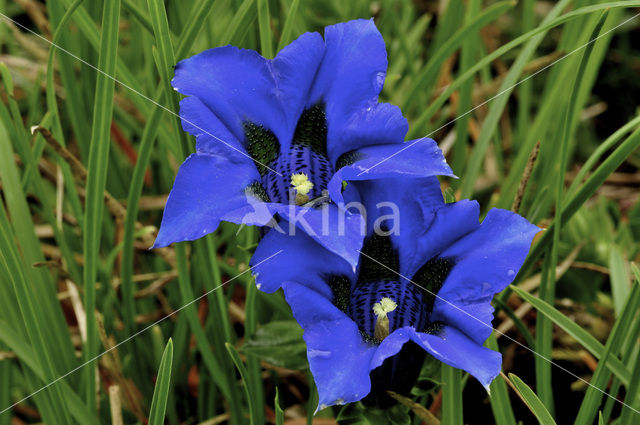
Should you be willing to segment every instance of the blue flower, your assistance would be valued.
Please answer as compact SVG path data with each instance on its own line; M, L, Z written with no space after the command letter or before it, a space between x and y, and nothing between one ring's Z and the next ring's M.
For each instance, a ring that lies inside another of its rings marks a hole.
M318 198L342 202L343 181L368 180L391 176L424 177L451 173L434 141L426 139L407 150L402 150L408 124L396 106L377 101L385 79L387 62L384 40L371 20L358 20L326 27L323 38L319 33L305 33L284 49L271 61L252 51L229 46L207 50L177 64L172 86L186 97L179 103L183 129L196 137L196 153L188 157L180 168L167 202L155 247L162 247L174 242L197 239L215 230L221 220L263 226L270 223L274 214L286 219L299 214L312 215L318 213L307 204ZM334 235L312 230L311 237L355 266L363 236L345 239L347 246L336 242ZM360 220L354 218L348 222L346 233L359 234Z
M487 388L500 371L501 354L482 346L492 330L493 308L489 301L513 280L528 253L533 238L539 229L517 214L502 209L491 209L480 224L478 202L466 200L449 204L444 204L437 178L416 179L409 185L403 178L354 182L368 213L374 211L373 206L384 200L397 205L399 216L393 221L380 219L382 215L370 214L367 218L368 230L356 272L344 261L302 233L291 238L275 232L268 233L257 249L252 260L257 284L262 291L273 292L281 287L296 319L304 330L308 359L319 392L319 408L361 400L381 404L388 390L408 392L414 383L426 353L443 362L468 372ZM276 259L260 262L279 251Z

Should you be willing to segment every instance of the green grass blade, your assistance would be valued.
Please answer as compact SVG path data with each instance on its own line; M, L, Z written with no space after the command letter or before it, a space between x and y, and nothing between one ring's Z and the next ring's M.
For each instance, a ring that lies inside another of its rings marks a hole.
M623 143L610 154L585 182L582 186L573 196L569 196L561 215L563 224L567 222L578 210L595 192L605 181L609 175L613 173L629 156L632 152L640 146L640 129L636 129ZM540 257L546 249L551 240L553 233L554 222L549 227L535 245L521 268L518 278L527 273L531 267Z
M623 406L619 421L619 425L636 425L640 417L640 398L640 374L636 373L631 378L631 379L625 399L625 403L628 406ZM638 371L640 367L640 356L637 356L635 362L632 367L632 370Z
M471 99L474 82L471 78L463 84L460 90L459 101L457 113L461 117L455 122L456 140L453 148L451 164L452 169L456 175L460 176L464 174L464 168L466 161L466 155L469 132L469 114L465 115L466 111L470 110L472 106ZM460 67L461 71L468 69L474 64L478 51L478 38L467 36L462 46L460 54ZM469 1L465 18L466 22L470 22L480 11L482 4L480 0ZM452 182L452 187L456 188L459 183L459 179ZM474 34L480 34L477 30Z
M424 130L430 120L434 115L460 86L466 81L471 78L479 71L518 46L527 42L538 34L543 36L547 31L584 15L612 8L640 7L640 1L629 1L627 2L612 2L579 8L553 19L549 19L550 13L541 25L509 42L485 56L469 69L451 83L434 101L430 102L424 111L412 122L412 126L407 135L408 139L424 136ZM512 174L511 181L506 184L514 194L526 163L527 156L533 146L523 147L526 152L523 160L511 167L516 170ZM511 204L513 195L504 198L507 206Z
M443 44L433 55L424 67L424 69L415 79L411 85L407 90L408 93L418 93L432 88L439 73L442 63L460 47L470 32L476 31L493 21L515 5L516 3L512 1L507 1L495 4L478 14L466 25L446 40ZM414 96L408 96L402 108L404 110L411 108L420 97Z
M91 137L86 194L86 213L83 237L83 249L85 260L83 279L84 283L87 332L87 341L83 355L86 362L97 355L98 344L97 327L94 314L96 306L95 286L97 274L99 248L102 232L102 222L104 214L104 193L106 182L110 145L110 128L113 110L114 82L111 78L115 73L117 59L120 0L104 2L102 30L98 68L104 72L97 75ZM85 369L86 378L85 382L86 402L92 412L96 407L96 368L92 366Z
M219 387L223 395L229 402L232 409L232 419L233 423L242 423L242 410L233 410L239 407L233 397L235 395L234 388L235 382L225 380L225 374L218 361L212 353L208 344L208 339L199 321L193 303L182 310L187 319L189 326L195 337L196 344L202 356L203 361L216 385ZM192 302L194 297L187 265L186 253L184 244L180 244L175 247L177 265L179 277L178 281L183 305Z
M126 10L133 15L143 28L151 34L153 34L154 30L153 25L149 18L147 17L143 8L137 5L134 1L130 0L123 0L122 7Z
M248 373L236 349L229 343L224 344L240 375L243 382L245 382L244 388L249 407L250 421L251 425L257 425L256 418L256 402L255 398L251 390L250 385L246 385L249 381Z
M0 272L13 288L27 333L31 342L33 351L35 351L39 366L45 372L44 381L45 385L57 378L56 371L52 358L52 353L48 347L44 334L44 330L40 322L34 301L31 296L25 276L22 263L13 242L13 236L10 231L10 226L2 201L0 203ZM58 423L71 423L68 407L63 398L59 387L53 385L45 396L49 400L48 404L54 416L48 418ZM4 135L3 126L0 122L0 137ZM46 405L42 409L49 409Z
M443 385L442 389L443 393L442 398L442 422L451 425L463 425L462 402L462 371L443 363L441 370L442 375Z
M0 335L0 341L4 342L16 355L23 365L30 369L38 379L47 382L46 371L41 368L39 363L33 350L26 340L26 336L7 322L0 319L0 327L3 331ZM57 382L54 386L59 386L63 397L69 407L70 414L81 424L99 424L98 420L88 411L82 399L69 384L66 378Z
M509 374L509 378L527 406L536 417L541 425L556 425L556 423L551 415L544 405L532 390L519 378L513 374Z
M640 309L640 285L634 285L633 291L627 299L623 308L611 331L606 343L603 357L599 361L579 410L577 417L575 421L575 425L587 425L593 423L596 413L601 403L602 398L608 389L608 383L610 379L610 371L608 371L606 366L608 359L617 356L625 340L629 340L628 333L634 328L631 325L633 318Z
M493 100L490 105L488 114L482 125L480 137L470 156L467 166L465 175L461 185L461 197L466 198L470 197L473 191L474 184L481 169L481 166L492 138L496 130L497 125L517 81L524 67L544 38L544 32L534 36L529 40L515 61L511 66L498 91L501 95ZM569 4L570 0L563 0L555 5L553 9L546 16L543 24L551 21L560 14L563 9Z
M276 388L276 393L274 401L275 419L276 425L284 425L284 414L283 410L280 405L279 398L279 390L277 386Z
M288 10L281 36L277 48L278 53L281 50L293 40L293 26L296 19L299 6L301 0L293 0Z
M270 25L269 0L257 0L256 4L257 6L257 11L260 43L262 56L268 59L274 58L272 35Z
M590 334L572 320L544 301L524 291L517 287L513 286L510 288L517 293L522 299L530 303L540 312L574 338L586 349L598 359L602 359L605 353L605 347ZM631 376L631 372L621 361L614 357L608 359L607 366L626 386L629 382L629 376Z
M620 315L626 299L628 298L630 290L629 279L626 268L626 262L620 250L617 246L612 246L609 255L609 265L610 275L611 291L613 296L614 306L616 317Z
M129 330L134 328L135 307L133 301L133 284L132 280L133 270L133 249L135 226L139 209L139 202L144 182L144 176L150 161L155 139L161 126L162 119L165 112L162 108L155 106L143 130L138 150L138 158L134 167L127 199L127 207L124 227L123 246L123 253L121 267L122 289L123 293L125 324ZM203 23L213 9L212 4L214 0L202 0L192 11L189 21L192 25L187 25L181 34L176 56L181 58L190 50ZM163 96L166 91L163 87L159 87L153 100L162 105Z
M574 119L577 115L579 86L582 81L594 47L596 43L589 43L585 50L575 77L568 106L565 115L563 135L561 139L559 169L556 174L556 197L555 197L557 217L553 231L553 240L550 258L545 258L545 267L542 272L546 274L540 285L540 298L549 303L555 298L555 289L556 283L555 272L558 260L558 252L560 241L560 232L562 227L561 212L563 208L565 177ZM551 357L553 341L553 334L552 323L545 315L537 317L536 326L536 350L540 355L535 358L537 393L550 412L554 412L554 402L551 375L551 364L545 359ZM604 11L590 35L589 40L597 39L608 15L608 11Z
M636 423L640 417L640 413L637 412L640 410L640 373L634 373L631 377L627 387L626 395L624 401L627 406L623 406L619 421L618 420L619 425L632 425ZM640 272L634 263L630 266L636 279L632 292L637 290L640 285ZM635 371L640 370L640 355L636 355L635 360L631 366L630 364L630 370ZM636 345L638 335L633 332L629 335L633 338L629 341L628 349ZM640 321L640 317L636 317L636 328Z
M242 30L247 28L252 24L256 17L255 11L256 9L252 7L254 0L244 0L235 14L229 25L225 34L221 41L221 45L227 45L232 43L237 44L243 37Z
M615 132L601 143L597 147L580 169L573 180L566 194L574 194L588 173L597 162L606 152L610 150L629 132L640 126L640 115L630 121Z
M153 395L149 418L149 425L160 425L164 424L164 420L169 393L171 379L173 356L173 343L171 339L169 339L161 359L156 385Z
M6 203L11 222L25 267L23 269L34 304L40 308L38 318L42 327L47 329L44 335L48 345L54 351L60 354L53 359L57 371L63 371L73 367L76 363L69 335L60 306L57 300L55 288L50 275L46 269L30 267L33 263L42 262L45 258L40 248L40 242L34 230L34 221L27 200L27 195L23 189L19 172L11 145L24 144L28 146L29 139L21 120L12 122L4 103L0 103L0 121L2 122L0 146L0 179L2 183L2 190ZM27 167L30 163L36 168L30 151L27 149L23 152L26 157L21 157ZM9 300L0 300L0 306L4 303ZM12 84L5 79L5 83ZM38 193L41 198L43 193Z
M177 96L170 83L174 67L176 62L170 34L166 12L163 0L147 0L148 6L154 31L156 46L158 53L156 56L157 60L158 69L165 92L165 99L167 100L169 109L177 114L179 110ZM180 154L180 159L184 158L185 154L193 151L189 139L184 131L182 131L180 116L173 114L172 119L173 129L179 140Z
M508 392L507 384L503 380L498 377L490 384L490 396L491 408L497 425L516 425L516 422ZM499 351L499 349L495 335L493 332L486 343L486 347L495 351Z

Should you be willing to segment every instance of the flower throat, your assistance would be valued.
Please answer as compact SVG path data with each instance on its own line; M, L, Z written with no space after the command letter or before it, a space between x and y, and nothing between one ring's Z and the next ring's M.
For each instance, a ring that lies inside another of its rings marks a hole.
M439 333L442 323L430 320L437 295L453 265L453 260L435 257L425 263L411 278L411 282L400 277L399 257L388 236L374 234L365 241L362 251L359 275L353 287L342 279L333 277L329 282L333 292L334 304L350 316L358 326L365 339L373 343L378 343L396 329L406 326L413 326L418 332Z
M260 181L250 185L249 192L255 196L260 195L260 200L281 203L301 205L322 195L334 171L327 154L327 124L324 102L320 101L302 112L295 129L288 152L282 152L280 143L272 131L262 126L246 121L243 126L247 151L253 160L261 176Z

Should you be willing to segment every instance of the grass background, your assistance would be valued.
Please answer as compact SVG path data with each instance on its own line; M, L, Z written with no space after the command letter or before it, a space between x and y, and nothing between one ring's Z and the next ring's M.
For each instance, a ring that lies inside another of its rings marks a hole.
M640 17L608 32L640 11L640 1L525 1L513 2L390 0L368 1L310 0L84 0L0 0L0 12L15 21L0 22L0 411L0 424L239 424L286 423L517 424L638 424L640 415L618 401L640 411L640 276L633 262L640 257L640 115ZM317 400L300 332L282 296L258 293L246 266L258 238L255 230L225 223L213 234L195 242L149 252L177 167L195 145L175 115L179 99L169 84L175 62L210 47L232 44L257 50L269 58L304 31L321 31L326 24L373 16L386 41L390 64L382 98L400 106L410 122L410 139L429 134L439 142L460 180L442 181L449 198L478 198L485 212L491 207L512 208L516 199L520 213L548 231L539 237L514 285L495 298L497 331L486 344L503 352L505 377L493 381L490 398L478 382L451 368L427 361L409 403L384 413L364 409L358 404L327 409L312 418ZM53 48L28 30L62 46L68 53ZM539 144L539 154L531 170L529 158ZM554 360L558 368L529 350Z

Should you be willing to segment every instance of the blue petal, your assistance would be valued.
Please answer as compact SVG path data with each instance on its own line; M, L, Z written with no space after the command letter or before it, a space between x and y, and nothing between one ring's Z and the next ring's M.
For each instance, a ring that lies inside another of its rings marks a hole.
M450 326L445 326L439 335L434 335L416 332L415 337L411 339L422 347L437 359L453 367L464 370L473 376L486 388L500 372L501 368L502 357L500 353L489 349L477 343L472 339L455 328Z
M354 111L371 106L377 102L377 98L383 86L387 67L387 60L384 40L372 20L359 19L326 27L324 33L326 47L324 58L316 76L310 98L310 105L323 98L328 105L327 112L329 117L339 121L349 117Z
M480 227L479 218L480 207L476 201L463 200L458 202L447 204L440 204L440 208L436 209L428 221L417 222L410 230L414 237L401 239L399 248L400 260L400 273L407 278L411 279L421 266L434 257L441 254L452 244L461 238Z
M493 318L493 309L490 304L491 298L513 281L528 253L534 236L540 229L518 215L509 211L498 209L492 209L479 227L454 243L441 254L442 257L455 258L455 265L446 279L435 303L432 320L441 320L463 332L478 343L484 342L491 332L491 322Z
M330 299L333 295L325 280L329 275L343 275L355 280L355 277L351 265L341 257L329 251L304 232L299 232L294 236L282 233L275 229L271 229L260 242L250 262L259 289L269 293L276 291L285 282L289 281L299 283L308 287Z
M207 50L182 61L176 65L174 78L172 82L173 87L182 94L195 97L208 109L236 140L244 141L242 123L246 121L261 125L275 133L282 147L288 146L298 118L304 107L315 75L324 54L324 44L320 35L316 33L306 33L282 50L274 60L267 60L254 51L228 46ZM200 121L201 114L194 115L193 119L189 118L190 110L180 114L196 126L203 127L207 125L207 121ZM214 132L214 136L224 139L222 135Z
M381 365L385 359L394 355L399 352L403 345L410 340L416 343L435 358L453 367L464 370L472 375L486 388L499 373L501 368L501 354L486 348L471 339L466 335L451 326L444 326L440 333L436 335L417 332L411 327L405 327L397 330L383 340L373 357L370 368L373 369Z
M301 233L305 233L326 249L337 255L350 264L354 271L359 261L359 251L363 244L365 226L362 216L342 210L332 204L326 204L320 208L307 208L294 205L288 205L271 203L266 205L273 215L277 213L285 222L279 225L274 229L292 236Z
M200 153L223 155L235 161L247 161L252 164L252 160L241 141L235 137L215 115L197 97L191 96L180 100L180 114L183 130L189 133L196 137L196 151Z
M359 251L362 246L364 236L365 224L362 216L345 211L332 204L327 204L318 208L303 207L291 204L266 203L253 200L249 197L247 202L242 206L223 216L222 220L251 225L266 226L272 228L268 233L278 233L292 237L300 234L304 234L324 248L350 264L354 271L359 261ZM281 217L282 221L270 220L274 215Z
M317 74L311 91L308 106L322 100L326 103L326 108L328 131L328 150L330 158L334 164L340 154L363 145L385 143L384 138L389 137L386 143L403 140L407 130L407 125L398 108L391 105L377 105L378 95L383 87L387 66L387 59L384 41L373 21L361 19L325 27L325 55ZM366 130L365 124L373 127Z
M328 121L328 151L329 159L335 164L342 154L356 150L366 146L389 144L402 144L408 129L408 124L399 107L386 103L379 103L357 111L347 119L338 124Z
M291 307L295 318L304 330L304 338L306 342L308 360L319 394L319 410L331 405L342 404L358 401L370 392L371 385L369 376L370 368L370 360L375 351L375 346L370 346L364 342L356 325L350 318L337 308L323 295L300 284L288 282L283 285L286 300Z
M238 140L244 140L242 123L246 120L262 125L271 130L280 138L286 134L284 108L276 96L274 78L267 60L254 51L241 49L231 46L226 46L205 51L179 62L175 68L175 76L172 81L173 87L182 94L196 97L214 113L217 117Z
M276 95L284 106L289 128L294 129L302 112L308 104L308 98L317 72L325 52L325 44L320 33L305 33L281 50L271 63L273 73L277 83ZM288 141L281 141L281 143L288 143Z
M440 184L436 177L414 178L388 177L390 178L354 182L346 187L355 187L364 206L366 211L368 234L378 229L384 219L393 244L398 249L401 268L400 272L404 275L403 266L412 263L416 256L419 268L426 260L418 248L423 235L431 229L431 223L434 219L436 211L444 205ZM349 202L353 201L346 191L342 193Z
M221 156L202 154L193 154L187 158L180 168L168 198L158 236L153 248L166 246L170 243L196 239L214 231L221 220L240 222L244 214L237 212L248 206L250 199L245 194L243 189L260 178L255 167L246 163L234 163ZM271 217L255 217L255 222L248 224L266 224Z
M343 181L354 181L369 180L392 177L399 177L404 179L407 184L412 184L410 179L418 177L428 177L440 175L447 176L454 176L436 142L431 139L425 139L410 147L409 142L405 144L392 144L369 146L358 150L352 153L354 162L339 169L334 175L328 185L329 194L334 201L343 202L341 191ZM419 191L419 187L412 187L415 191Z

